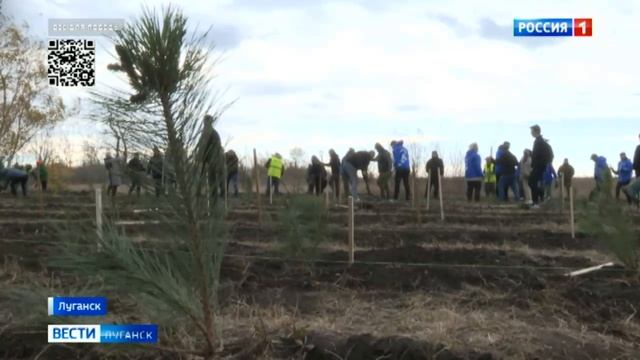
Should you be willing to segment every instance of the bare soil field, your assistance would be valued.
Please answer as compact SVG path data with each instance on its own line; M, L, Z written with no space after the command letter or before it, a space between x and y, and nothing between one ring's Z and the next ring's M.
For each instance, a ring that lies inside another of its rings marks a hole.
M318 359L639 359L640 351L640 284L637 277L617 265L577 277L566 277L567 272L615 260L601 243L578 231L576 238L571 238L568 212L555 207L527 210L514 205L485 202L470 204L457 199L445 203L445 220L441 222L438 204L416 210L406 202L386 203L367 198L355 207L355 264L348 265L348 210L341 206L330 206L328 218L328 238L311 258L301 259L282 254L280 212L287 200L278 197L273 205L264 205L261 223L252 198L231 199L226 220L231 234L221 272L220 311L225 356L232 358ZM58 249L60 229L72 222L95 228L95 205L92 192L78 191L68 193L14 198L0 193L0 253L4 262L0 272L0 290L23 285L30 279L65 278L46 262ZM19 307L29 305L11 303L0 293L0 357L53 359L64 358L106 358L97 346L46 346L46 326L20 326ZM154 198L130 199L123 195L115 205L105 203L105 219L124 221L119 227L127 238L150 248L160 248L167 225L152 222L162 210L153 206ZM128 304L114 300L109 310L135 319ZM151 349L139 358L189 358L182 355L170 356ZM46 298L34 311L46 311ZM66 279L61 286L72 286L74 279Z

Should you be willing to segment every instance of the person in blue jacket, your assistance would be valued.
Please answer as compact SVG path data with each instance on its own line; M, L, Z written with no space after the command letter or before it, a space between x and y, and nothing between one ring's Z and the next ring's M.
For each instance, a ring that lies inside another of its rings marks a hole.
M480 193L482 185L483 173L481 163L481 158L478 152L478 147L477 143L472 143L469 148L465 156L465 179L467 186L467 200L471 201L473 197L476 202L480 200Z
M23 196L27 196L27 183L29 178L28 173L22 170L17 169L13 168L2 168L0 171L0 189L3 189L10 185L11 193L15 196L17 196L17 185L20 184Z
M544 195L543 196L544 199L552 199L552 191L555 185L557 185L557 174L552 164L548 164L543 174Z
M398 200L400 188L400 181L402 181L405 189L406 200L410 199L409 177L410 173L410 163L408 151L403 145L403 140L397 141L393 140L391 143L395 173L394 195L394 199Z
M616 186L616 199L619 199L621 189L626 186L630 184L632 176L633 170L633 164L630 159L628 159L625 152L620 153L620 159L617 170L611 168L611 170L614 174L618 175L618 180Z
M600 190L603 184L605 178L605 174L609 169L606 158L603 156L599 156L596 154L592 154L591 159L595 163L594 168L594 177L596 184L596 190Z

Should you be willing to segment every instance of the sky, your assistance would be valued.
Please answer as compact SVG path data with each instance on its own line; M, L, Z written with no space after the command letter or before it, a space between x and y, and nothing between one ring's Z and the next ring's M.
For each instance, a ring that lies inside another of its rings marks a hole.
M217 45L214 55L221 58L215 70L214 91L221 91L223 103L235 101L216 126L224 142L240 154L248 157L254 147L263 156L277 151L288 157L291 149L300 146L308 157L319 155L326 159L330 147L342 154L350 147L369 150L377 141L387 145L393 139L402 139L427 152L438 148L450 168L460 160L470 143L477 142L484 157L506 140L518 157L533 144L528 127L538 123L554 149L556 167L567 157L580 175L591 175L593 166L589 158L592 153L604 155L615 165L622 150L632 157L640 131L640 55L636 35L640 29L640 2L631 0L605 1L484 1L438 0L347 0L337 1L305 0L231 0L209 1L183 0L177 3L193 24L202 29L212 27L211 40ZM19 22L28 22L32 35L46 40L48 18L122 18L131 22L141 11L143 5L154 7L169 4L164 1L4 0L3 11ZM593 17L593 38L531 38L513 37L513 18L563 18ZM75 160L80 158L79 146L85 141L102 142L97 126L83 113L56 129L51 137L63 139ZM113 61L111 41L101 37L98 41L96 81L102 85L127 86L121 77L108 71L105 66ZM68 103L88 95L86 88L59 88L60 93Z

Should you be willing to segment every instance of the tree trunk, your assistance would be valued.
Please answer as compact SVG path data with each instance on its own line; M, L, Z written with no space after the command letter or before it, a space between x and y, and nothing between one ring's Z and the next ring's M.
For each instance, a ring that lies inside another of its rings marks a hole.
M208 279L202 257L201 245L202 239L198 227L199 211L193 208L192 193L187 187L185 170L183 160L182 151L184 151L184 147L179 145L179 141L175 127L168 94L162 94L161 101L165 121L167 128L171 160L173 164L178 190L181 195L184 206L187 212L187 220L190 230L190 238L192 246L192 254L195 258L196 262L196 274L200 279L200 300L204 316L204 334L206 341L205 359L209 359L213 356L215 349L214 345L215 341L214 322L211 300L211 290L209 286Z

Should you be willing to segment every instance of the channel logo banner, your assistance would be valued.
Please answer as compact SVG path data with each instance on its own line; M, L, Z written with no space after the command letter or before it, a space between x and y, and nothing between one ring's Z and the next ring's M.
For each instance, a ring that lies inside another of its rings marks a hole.
M154 343L158 343L158 326L154 324L140 324L120 325L104 324L98 325L75 324L71 325L48 325L48 343L120 343L127 344Z
M514 19L514 36L573 36L573 18L555 18L553 19Z
M118 325L106 325L102 324L100 329L101 333L101 343L158 343L158 326L153 324Z
M48 297L48 316L103 316L107 314L107 299L104 297Z

